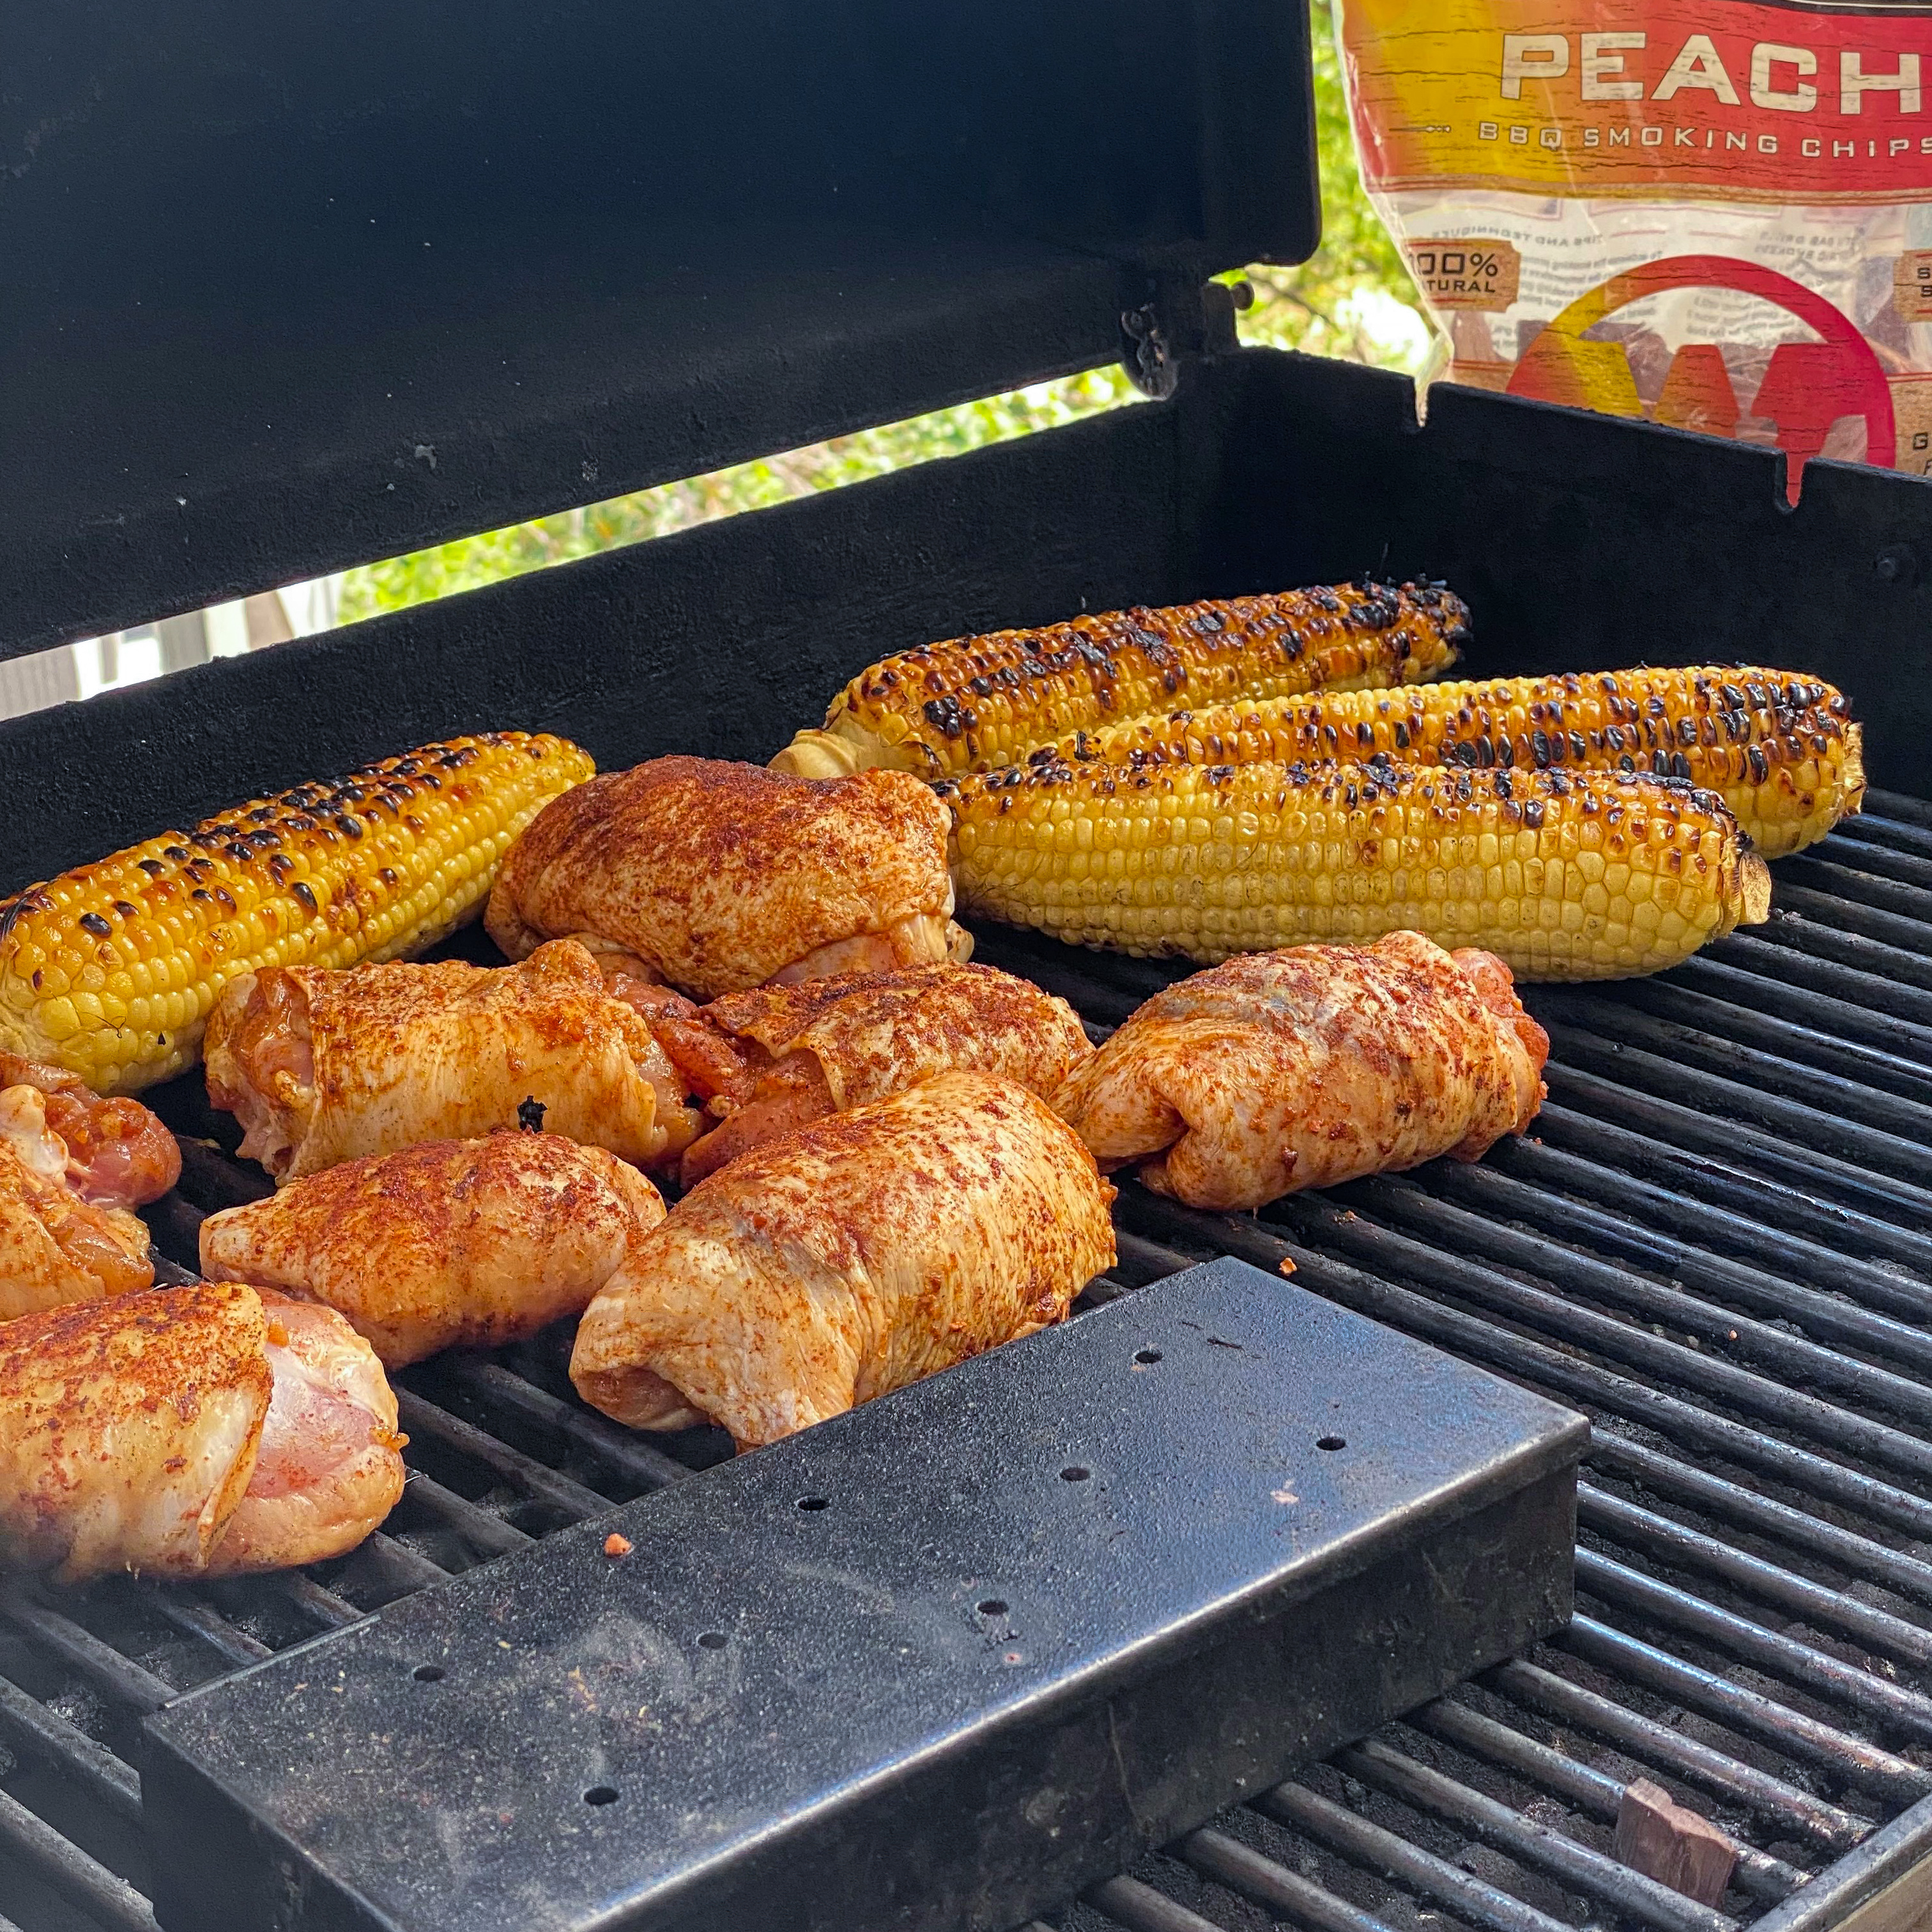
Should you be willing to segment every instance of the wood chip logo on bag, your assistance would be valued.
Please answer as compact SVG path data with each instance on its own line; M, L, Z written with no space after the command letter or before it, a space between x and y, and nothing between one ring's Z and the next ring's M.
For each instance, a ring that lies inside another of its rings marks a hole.
M1814 454L1924 468L1897 436L1893 397L1900 382L1932 373L1932 4L1810 4L1804 0L1345 0L1340 31L1365 180L1449 338L1454 379L1783 447L1796 472Z

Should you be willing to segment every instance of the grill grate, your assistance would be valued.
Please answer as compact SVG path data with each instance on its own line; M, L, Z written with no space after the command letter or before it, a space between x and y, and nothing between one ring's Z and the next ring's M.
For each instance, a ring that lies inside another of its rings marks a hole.
M1233 1253L1590 1412L1598 1426L1580 1492L1579 1616L1564 1634L1221 1819L1068 1909L1060 1932L1245 1932L1283 1921L1318 1932L1554 1932L1585 1922L1660 1932L1820 1932L1932 1847L1932 806L1874 794L1865 817L1778 870L1779 916L1657 981L1531 994L1554 1045L1549 1102L1534 1134L1471 1169L1444 1163L1234 1218L1195 1213L1124 1187L1120 1265L1090 1296L1105 1300L1214 1253ZM728 1455L722 1434L696 1431L658 1447L584 1409L568 1390L566 1339L553 1333L496 1356L442 1358L398 1378L412 1479L390 1524L354 1556L314 1572L190 1588L112 1582L75 1594L11 1588L0 1610L0 1932L150 1929L134 1757L140 1718L169 1698ZM1615 1862L1611 1829L1624 1783L1642 1774L1712 1817L1745 1847L1721 1909L1700 1907ZM981 954L1064 993L1096 1027L1114 1024L1173 970L995 934ZM191 1142L181 1190L153 1216L164 1250L187 1261L200 1214L262 1190L260 1178Z

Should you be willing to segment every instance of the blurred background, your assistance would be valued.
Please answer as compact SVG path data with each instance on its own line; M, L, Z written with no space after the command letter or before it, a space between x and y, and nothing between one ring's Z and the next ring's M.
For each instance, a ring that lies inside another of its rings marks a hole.
M1140 399L1117 367L1046 383L475 536L0 664L0 718L90 696L217 657L237 654L705 521L1062 424ZM1244 340L1421 374L1432 353L1432 338L1410 277L1361 190L1339 70L1329 0L1313 0L1315 75L1324 220L1322 247L1308 262L1294 270L1258 266L1226 278L1251 284L1255 301L1238 320Z

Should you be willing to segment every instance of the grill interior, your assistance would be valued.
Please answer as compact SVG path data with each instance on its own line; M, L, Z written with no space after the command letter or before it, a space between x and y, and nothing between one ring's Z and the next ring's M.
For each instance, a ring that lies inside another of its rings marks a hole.
M1579 1615L1565 1634L1226 1816L1067 1908L1060 1932L1244 1932L1282 1922L1320 1932L1549 1932L1585 1924L1678 1932L1822 1932L1932 1836L1932 804L1875 792L1864 817L1778 871L1777 916L1659 980L1529 994L1552 1040L1550 1100L1532 1135L1472 1168L1444 1162L1236 1217L1193 1213L1124 1186L1120 1267L1082 1302L1088 1306L1220 1252L1235 1255L1588 1412L1598 1426L1580 1492ZM116 1580L74 1593L13 1586L0 1604L0 1932L150 1928L136 1766L140 1718L168 1699L729 1455L722 1432L636 1438L578 1403L565 1376L568 1334L554 1330L524 1348L431 1360L398 1378L412 1480L389 1525L349 1558L308 1572L191 1588ZM1624 1784L1641 1775L1660 1782L1746 1846L1720 1909L1701 1907L1615 1862L1611 1829ZM1176 971L986 929L979 956L1037 979L1104 1029ZM149 1212L163 1250L190 1263L200 1215L267 1187L211 1142L227 1132L188 1081L163 1098L187 1141L182 1187Z

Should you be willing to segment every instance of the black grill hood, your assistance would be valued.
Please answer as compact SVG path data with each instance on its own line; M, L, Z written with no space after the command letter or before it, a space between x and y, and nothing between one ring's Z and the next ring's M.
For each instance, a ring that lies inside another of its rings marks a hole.
M0 58L0 657L19 653L1114 359L1124 310L1250 260L1303 260L1318 236L1305 7L1207 0L323 0L299 9L210 0L167 8L94 0L20 14Z

